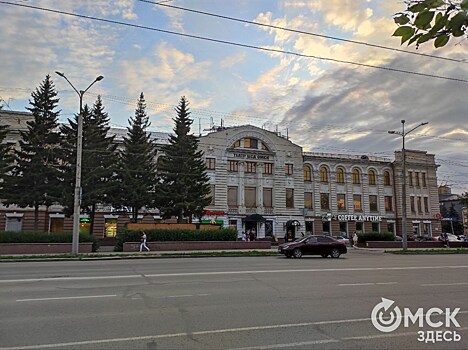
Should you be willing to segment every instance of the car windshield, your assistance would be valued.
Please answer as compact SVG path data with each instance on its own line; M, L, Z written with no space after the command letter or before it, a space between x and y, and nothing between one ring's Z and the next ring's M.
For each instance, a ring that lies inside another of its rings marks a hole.
M307 237L301 237L295 240L294 242L303 242L307 240L310 236L305 236Z

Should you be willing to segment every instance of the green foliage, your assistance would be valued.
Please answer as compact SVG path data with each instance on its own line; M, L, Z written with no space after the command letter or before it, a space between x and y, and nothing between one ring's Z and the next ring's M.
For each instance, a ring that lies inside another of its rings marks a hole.
M368 232L366 233L357 233L358 237L358 242L360 243L364 243L368 241L393 241L394 239L394 233L390 232Z
M14 162L13 150L11 146L3 142L8 134L9 129L8 125L0 125L0 179L6 179L10 174L9 172L12 170ZM3 181L0 180L0 198L4 198L3 193ZM0 108L1 111L1 105Z
M421 44L429 41L433 41L434 47L438 48L446 45L449 41L451 37L459 37L468 34L468 0L459 1L457 0L409 0L405 1L406 9L401 12L395 14L394 21L399 27L393 34L393 36L401 37L401 44L408 42L408 46L415 42L417 47Z
M123 142L123 149L120 154L120 158L117 181L119 188L119 193L115 197L113 201L116 207L125 206L130 206L132 210L132 222L136 222L139 210L144 206L149 207L154 207L154 193L157 180L155 157L156 155L156 148L153 141L150 138L150 134L146 131L150 124L149 119L146 113L146 105L143 93L141 93L137 105L134 118L129 119L130 127L127 128L128 132Z
M72 243L72 233L59 233L37 232L20 232L0 231L0 243ZM93 242L93 251L96 251L99 245L97 238L91 235L85 234L80 234L79 239L80 242Z
M175 135L170 135L169 144L163 149L164 155L158 163L158 172L161 178L161 182L157 188L156 202L165 217L177 216L179 223L183 221L184 217L191 219L193 215L200 218L203 214L205 207L211 203L209 179L206 170L206 166L203 156L203 152L198 150L198 140L194 135L190 134L190 128L193 120L189 118L190 114L187 98L182 97L176 110L178 116L174 119L175 125L174 131Z
M147 241L236 241L237 237L237 231L232 229L208 230L163 230L159 229L157 230L145 230L147 237ZM142 232L141 230L128 230L119 235L116 246L116 251L123 251L123 242L139 242Z

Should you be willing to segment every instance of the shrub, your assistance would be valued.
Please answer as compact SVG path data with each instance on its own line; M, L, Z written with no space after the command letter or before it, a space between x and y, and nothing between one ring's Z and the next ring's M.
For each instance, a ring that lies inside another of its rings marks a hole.
M394 239L394 234L391 232L369 232L367 233L357 233L358 237L358 242L360 243L364 243L368 241L393 241Z
M37 232L17 232L5 231L0 233L0 243L72 243L72 233L59 233ZM93 244L92 250L97 251L99 244L97 238L92 235L86 234L79 234L79 242L92 242Z
M236 230L230 229L208 230L201 231L199 230L175 230L159 229L157 230L145 230L147 237L147 241L236 241L237 237L237 233ZM118 236L115 251L123 251L123 243L128 242L139 242L141 236L142 230L128 230Z

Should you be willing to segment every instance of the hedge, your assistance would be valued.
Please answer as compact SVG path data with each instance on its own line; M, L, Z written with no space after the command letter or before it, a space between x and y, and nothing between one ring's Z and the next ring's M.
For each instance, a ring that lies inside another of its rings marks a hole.
M357 233L359 243L364 243L368 241L393 241L395 236L394 233L390 232L369 232L367 233Z
M201 231L199 230L174 230L156 229L154 230L145 230L147 237L147 241L236 241L237 237L237 233L236 230L230 229L208 230ZM123 251L123 243L128 242L139 242L143 230L128 230L121 234L117 237L117 241L115 249L117 251Z
M0 243L72 243L72 233L59 233L37 232L20 232L4 231L0 233ZM79 234L79 242L92 242L93 244L92 250L97 251L99 244L97 238L92 235L86 234Z

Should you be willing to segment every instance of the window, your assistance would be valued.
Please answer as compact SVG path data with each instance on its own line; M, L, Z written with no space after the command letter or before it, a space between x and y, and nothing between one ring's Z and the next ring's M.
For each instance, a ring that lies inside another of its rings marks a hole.
M215 158L207 158L206 161L206 165L208 170L215 170Z
M267 151L269 151L269 149L266 145L265 143L261 142L261 149Z
M286 207L289 208L294 208L294 189L288 188L286 190Z
M253 208L257 206L256 201L256 188L254 187L245 187L245 192L244 190L245 196L245 206L248 208Z
M211 196L211 200L210 205L214 206L215 204L215 185L210 185L210 192L209 196Z
M339 183L343 183L345 182L344 171L342 168L338 168L336 172L336 182Z
M337 194L337 209L340 210L346 210L346 195L344 194Z
M424 197L424 202L425 212L428 213L429 211L428 197Z
M105 218L105 237L116 237L117 231L117 218Z
M369 170L368 173L368 181L369 185L376 185L376 174L374 170Z
M364 227L363 222L356 222L356 233L363 233L364 231Z
M233 145L232 147L235 148L240 148L240 140L237 140Z
M246 162L246 173L255 173L256 171L256 163L254 162Z
M372 222L372 232L380 232L380 226L379 222Z
M264 163L263 166L263 174L273 174L273 164L271 163Z
M231 207L237 207L238 205L238 187L228 187L228 206Z
M415 186L419 187L420 185L420 181L419 172L415 172Z
M385 171L384 174L384 185L386 186L390 186L391 184L390 176L390 172L389 171Z
M52 233L56 233L63 232L64 223L64 219L63 217L57 218L59 217L51 217L50 220L50 232ZM82 225L82 224L80 221L80 230Z
M258 140L256 139L248 138L244 138L244 148L258 149Z
M370 195L369 198L369 207L370 211L378 212L378 202L377 195Z
M238 172L238 161L229 161L229 169L227 169L231 172Z
M311 192L305 192L304 195L304 207L307 209L313 209L313 193Z
M285 174L288 175L292 175L293 173L293 164L285 164Z
M409 186L413 186L413 173L412 171L408 171L408 176Z
M361 195L355 195L357 194L353 195L353 207L355 211L362 211L362 208Z
M414 196L410 196L410 202L411 212L415 212L415 198Z
M417 204L418 212L421 213L422 213L422 200L420 196L419 196L415 199L417 200Z
M263 188L263 206L267 208L272 208L273 206L272 188Z
M427 187L426 180L426 173L421 173L422 185L423 187Z
M323 167L321 167L320 170L320 181L323 182L328 183L329 179L328 181L328 172L327 168Z
M321 193L320 196L321 209L325 210L329 210L330 208L329 198L329 194L327 193Z
M345 236L345 237L348 236L348 223L346 222L340 222L339 225L340 231L340 235Z
M352 180L353 184L360 184L361 182L360 175L360 171L358 169L354 169L352 172Z
M391 222L389 223L387 223L387 231L393 233L395 233L395 223Z
M388 212L392 212L393 210L393 197L391 196L385 196L385 210Z
M307 165L303 167L304 173L304 181L310 182L311 180L312 182L312 174L311 167Z

